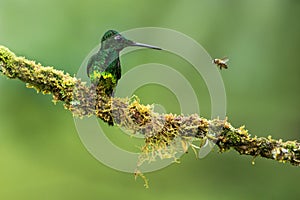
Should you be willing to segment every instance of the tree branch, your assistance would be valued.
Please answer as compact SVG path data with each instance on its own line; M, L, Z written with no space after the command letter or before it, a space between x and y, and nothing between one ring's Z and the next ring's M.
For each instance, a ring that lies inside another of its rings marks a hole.
M235 128L226 120L215 119L209 120L201 117L195 114L189 116L169 114L159 114L154 112L152 105L142 105L137 97L127 98L113 98L105 94L104 87L100 86L96 88L88 85L80 80L52 67L45 67L22 57L18 57L8 49L0 45L0 73L11 79L18 79L26 83L27 87L32 88L44 94L52 94L54 102L60 101L64 102L65 108L69 110L76 116L80 117L94 115L111 125L117 125L125 128L133 133L139 132L145 136L145 144L142 149L143 155L140 162L147 160L149 161L158 156L162 158L173 157L178 150L170 147L179 141L184 152L189 146L196 147L191 143L196 140L201 140L208 139L216 143L221 153L233 148L242 155L250 155L254 157L258 156L283 162L287 162L296 166L300 166L300 144L295 141L285 141L272 139L271 137L266 138L262 137L252 137L244 127Z

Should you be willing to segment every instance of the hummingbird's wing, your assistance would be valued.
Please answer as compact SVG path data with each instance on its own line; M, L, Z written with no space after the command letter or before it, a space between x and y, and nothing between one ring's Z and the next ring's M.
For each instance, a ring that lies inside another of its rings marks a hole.
M119 57L116 62L117 62L117 65L118 69L116 71L116 76L117 82L121 77L121 65Z
M90 77L90 74L92 70L92 66L93 66L96 59L96 54L95 54L88 60L87 69L87 76Z
M106 70L105 69L103 66L103 62L101 62L102 58L103 55L102 55L98 53L94 54L89 60L87 66L87 74L89 78L90 76L94 71L98 72L102 72Z

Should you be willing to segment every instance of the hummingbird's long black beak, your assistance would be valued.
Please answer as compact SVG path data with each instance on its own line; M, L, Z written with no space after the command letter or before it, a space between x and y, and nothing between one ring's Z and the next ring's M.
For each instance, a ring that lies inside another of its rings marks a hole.
M157 50L162 50L162 48L154 46L141 43L133 42L134 43L130 46L135 46L149 48Z

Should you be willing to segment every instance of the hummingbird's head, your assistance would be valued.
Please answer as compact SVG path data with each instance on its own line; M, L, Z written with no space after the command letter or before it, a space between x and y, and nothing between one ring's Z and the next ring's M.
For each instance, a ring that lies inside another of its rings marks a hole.
M101 40L101 48L107 49L109 48L113 48L117 50L118 51L120 51L127 47L132 46L136 46L150 48L154 49L161 50L161 48L145 44L135 42L126 38L116 31L114 30L108 30L103 36Z

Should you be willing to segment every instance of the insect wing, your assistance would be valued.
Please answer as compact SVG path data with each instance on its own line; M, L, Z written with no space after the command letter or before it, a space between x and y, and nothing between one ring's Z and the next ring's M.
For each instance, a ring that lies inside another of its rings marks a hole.
M221 59L223 63L226 63L230 60L226 57L225 57Z

